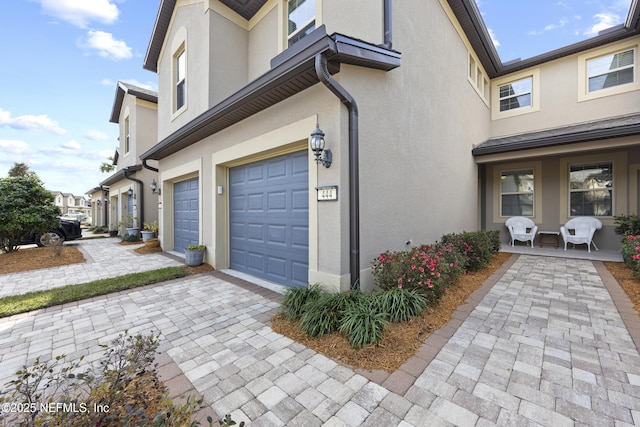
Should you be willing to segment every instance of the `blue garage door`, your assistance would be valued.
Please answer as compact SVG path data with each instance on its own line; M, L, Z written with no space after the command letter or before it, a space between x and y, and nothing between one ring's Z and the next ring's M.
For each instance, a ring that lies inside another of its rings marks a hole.
M187 246L199 244L199 201L198 178L194 178L188 180L177 182L173 184L174 201L174 250L180 252L184 253Z
M302 287L308 285L308 162L306 151L280 156L230 169L230 268L285 285Z

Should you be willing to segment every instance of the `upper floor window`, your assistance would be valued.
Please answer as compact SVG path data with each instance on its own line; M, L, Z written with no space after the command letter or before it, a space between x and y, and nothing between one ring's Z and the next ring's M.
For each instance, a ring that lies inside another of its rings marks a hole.
M489 82L488 78L483 71L475 57L469 52L468 59L468 80L471 85L486 104L488 105L489 87Z
M518 115L535 112L540 110L540 70L536 68L509 75L495 80L491 82L492 97L491 97L492 119L501 119Z
M502 171L500 177L500 204L501 216L505 217L510 216L524 216L533 217L535 212L534 207L534 169L523 169L519 170Z
M499 111L502 112L525 107L530 107L532 104L532 94L533 80L531 76L526 78L515 81L499 86Z
M179 110L185 105L186 101L186 55L185 50L183 47L177 54L174 58L175 82L175 111Z
M587 61L588 92L592 92L630 83L634 82L635 53L633 49L629 49L621 52L601 56Z
M316 9L315 0L288 0L288 7L287 11L288 23L288 45L289 47L310 33L314 30L316 21L315 19Z
M125 118L124 125L124 153L127 154L130 150L130 119L128 116Z
M569 166L569 216L611 216L613 211L612 201L613 185L614 181L613 166L612 162L572 165Z

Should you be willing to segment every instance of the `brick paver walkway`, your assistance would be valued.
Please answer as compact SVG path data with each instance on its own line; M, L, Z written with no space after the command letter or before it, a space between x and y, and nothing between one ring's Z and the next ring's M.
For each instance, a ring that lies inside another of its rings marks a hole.
M619 426L640 424L640 355L594 264L590 261L520 255L465 319L457 321L449 339L441 340L441 349L429 349L433 360L424 362L426 369L400 375L405 385L383 386L390 376L377 380L375 373L357 372L270 330L268 320L277 309L279 296L217 273L197 276L0 320L0 384L4 384L24 362L65 352L72 357L82 354L94 361L102 352L97 344L106 343L127 328L131 333L157 331L162 335L161 351L177 366L167 385L174 388L193 386L220 416L230 412L236 421L250 421L252 426L358 426L405 426L566 425ZM637 314L626 320L639 323Z

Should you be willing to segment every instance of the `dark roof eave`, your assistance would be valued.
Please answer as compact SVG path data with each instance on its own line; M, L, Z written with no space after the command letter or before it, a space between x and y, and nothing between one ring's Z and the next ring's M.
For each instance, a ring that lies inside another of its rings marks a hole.
M577 43L524 60L511 61L507 63L502 62L497 52L474 0L447 0L450 6L475 52L490 78L498 77L560 58L640 34L640 1L633 0L625 24L613 29L605 30L599 35Z
M285 51L272 60L272 69L173 133L140 156L144 160L159 160L247 118L265 109L318 83L314 62L316 55L323 54L330 58L329 69L332 75L340 71L340 62L356 64L387 71L400 65L400 54L340 35L326 36L324 25L306 37L305 44L290 52ZM360 54L346 48L350 39L354 46L359 45Z
M127 167L120 170L115 173L100 183L100 186L109 186L125 178L127 174L134 173L142 169L142 165L138 164L136 165Z
M472 151L473 156L477 157L485 155L499 154L532 149L549 147L561 145L578 143L637 135L640 135L640 123L635 123L626 126L573 132L545 137L533 137L516 142L512 142L507 144L488 145L484 146L481 144L475 147Z
M157 104L158 100L157 93L152 91L143 89L131 84L118 81L116 91L116 93L112 109L110 120L111 123L119 123L119 118L122 107L124 101L124 97L127 93L140 99Z

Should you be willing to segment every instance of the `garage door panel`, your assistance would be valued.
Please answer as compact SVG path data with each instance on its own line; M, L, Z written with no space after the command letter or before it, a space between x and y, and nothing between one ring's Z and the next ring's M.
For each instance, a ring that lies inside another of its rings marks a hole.
M248 164L230 169L229 176L230 185L229 196L230 200L231 268L290 286L306 286L308 271L308 186L307 155L306 151ZM258 233L258 224L262 225L262 234Z
M174 250L184 252L187 246L199 243L199 178L194 178L188 180L177 182L173 184L174 201L173 206L174 222Z

